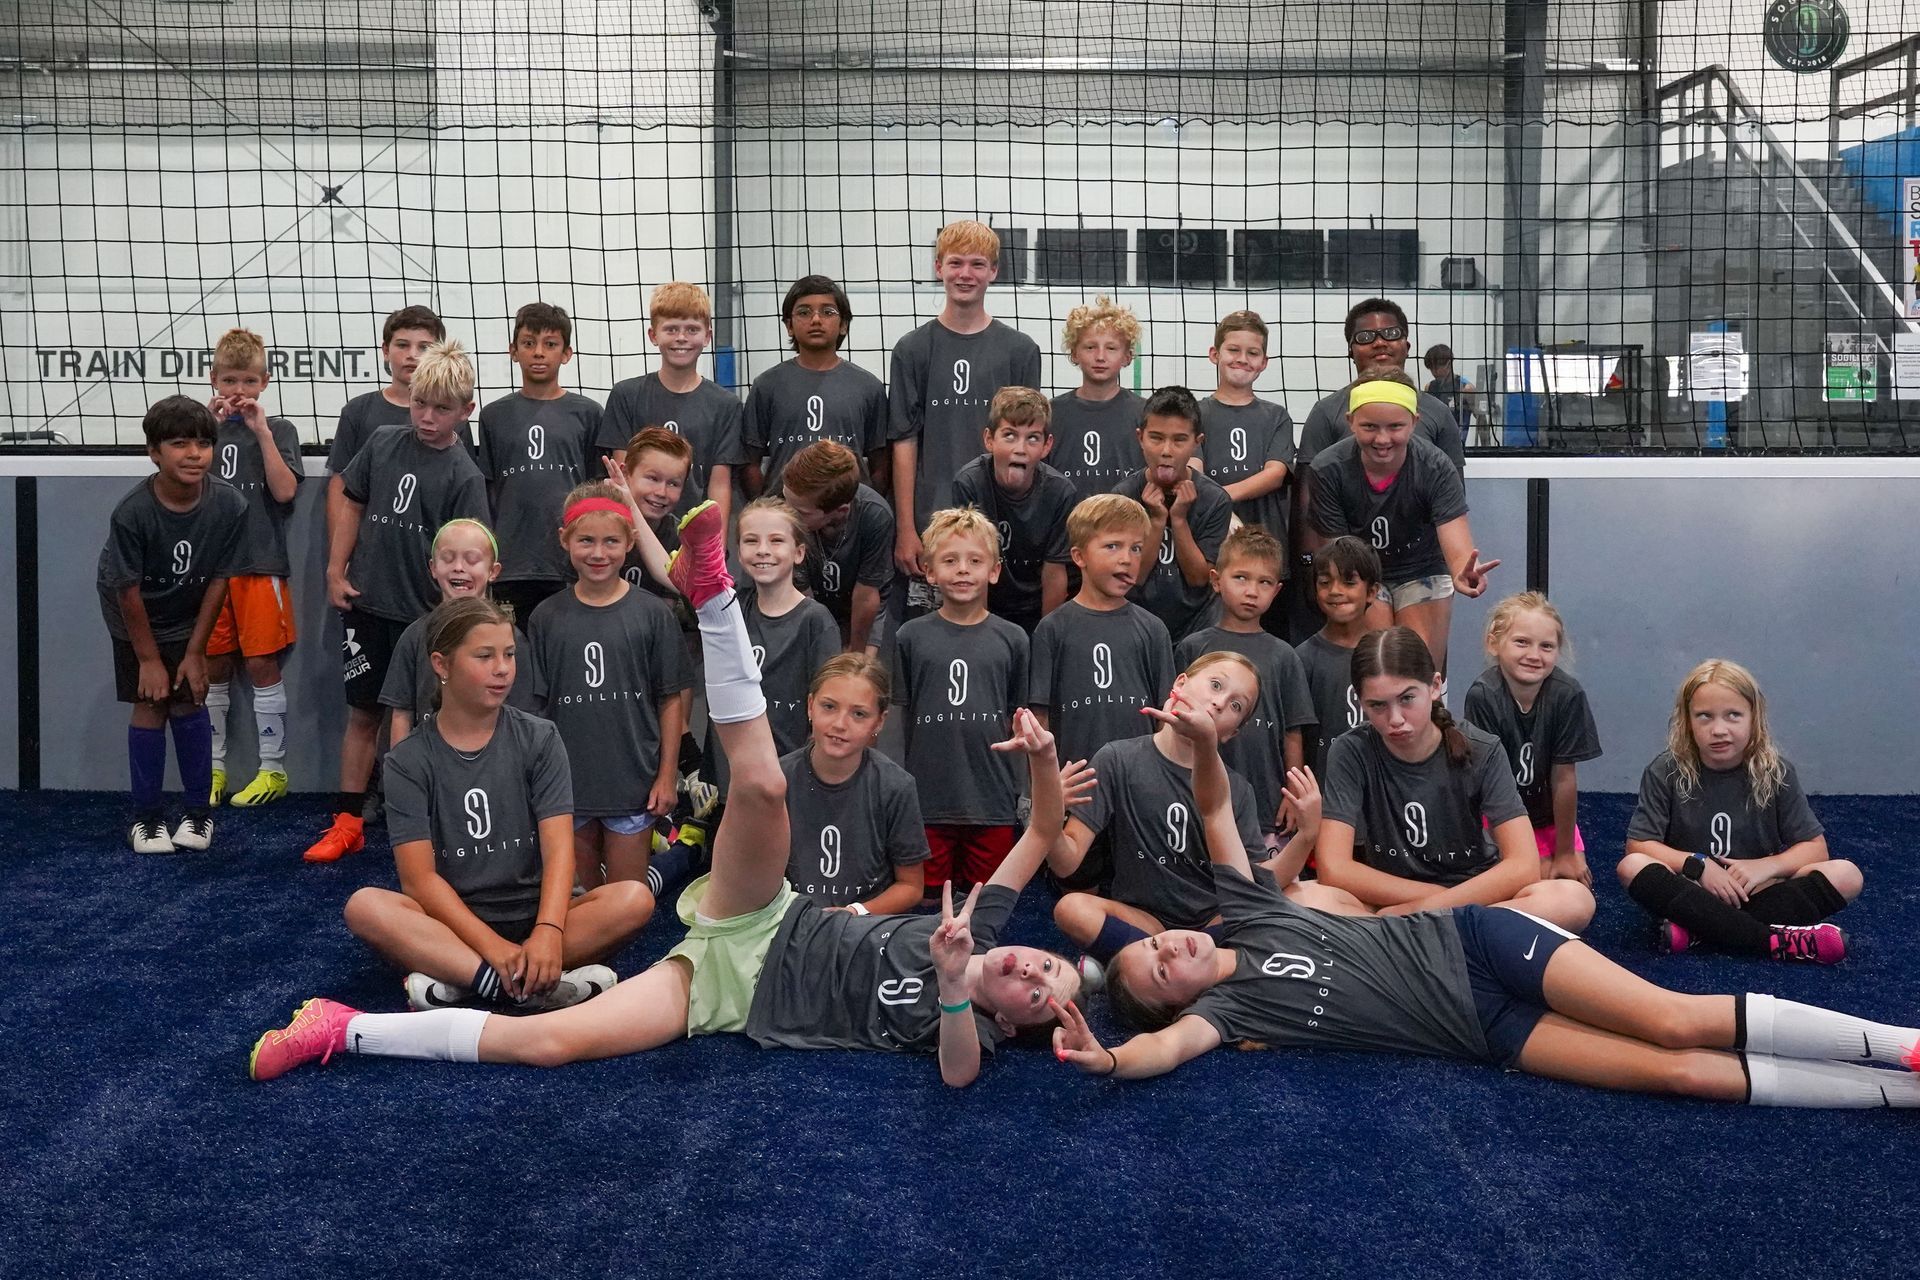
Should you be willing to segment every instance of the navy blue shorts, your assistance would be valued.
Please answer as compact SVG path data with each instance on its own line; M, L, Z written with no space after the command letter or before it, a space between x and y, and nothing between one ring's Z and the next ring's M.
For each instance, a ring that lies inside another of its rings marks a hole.
M1454 909L1452 915L1463 946L1471 991L1478 1019L1494 1062L1511 1068L1539 1020L1549 1011L1543 992L1544 971L1551 956L1576 935L1512 908L1469 906Z

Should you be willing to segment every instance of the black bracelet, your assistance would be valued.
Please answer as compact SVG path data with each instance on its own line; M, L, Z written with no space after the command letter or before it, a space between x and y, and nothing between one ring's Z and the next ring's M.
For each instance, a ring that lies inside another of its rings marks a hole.
M1117 1073L1118 1067L1117 1056L1111 1048L1107 1048L1111 1064L1110 1071L1106 1073L1109 1077Z
M536 921L534 928L545 926L556 929L564 934L564 928L560 925L545 921Z

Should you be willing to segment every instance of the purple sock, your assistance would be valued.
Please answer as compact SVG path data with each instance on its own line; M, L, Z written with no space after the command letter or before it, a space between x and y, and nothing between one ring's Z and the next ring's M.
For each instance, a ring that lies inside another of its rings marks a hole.
M137 816L143 818L156 818L161 811L166 757L166 731L129 725L128 742L131 799Z
M171 717L170 722L176 756L187 801L187 813L196 816L206 816L210 810L212 755L212 726L208 712L201 706L185 716Z

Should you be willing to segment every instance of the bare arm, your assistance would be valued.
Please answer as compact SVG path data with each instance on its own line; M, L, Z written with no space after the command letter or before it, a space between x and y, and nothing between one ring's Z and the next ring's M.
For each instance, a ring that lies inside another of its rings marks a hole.
M742 479L742 487L749 501L764 495L766 484L765 477L761 462L755 460L746 463Z
M1574 852L1577 823L1578 797L1576 764L1554 764L1550 777L1551 799L1555 831L1555 855L1569 855Z
M1349 823L1323 817L1316 846L1316 864L1319 881L1331 887L1344 889L1369 905L1384 906L1420 901L1434 893L1432 884L1395 875L1361 864L1354 856L1355 828Z
M732 468L730 464L714 464L709 469L707 480L707 495L720 511L724 528L730 520L733 491Z
M333 607L343 611L351 607L351 601L360 594L352 585L348 577L349 568L358 537L358 527L365 505L354 501L345 494L343 478L337 475L329 480L327 519L329 538L329 551L327 571L328 596Z
M1470 598L1478 597L1485 591L1487 574L1501 563L1498 559L1481 561L1473 540L1467 516L1463 515L1436 526L1436 534L1457 592Z
M412 712L408 709L392 708L389 734L391 746L396 746L406 738L413 731Z
M517 995L517 977L511 971L520 949L508 942L474 914L448 882L436 870L431 841L419 840L396 845L394 853L401 891L419 905L428 916L447 926L461 941L495 968L505 986L512 987ZM545 904L545 870L543 866L543 911ZM499 967L502 963L509 965L505 971Z
M1169 518L1168 531L1173 540L1175 557L1185 583L1191 587L1209 583L1212 566L1195 539L1185 511L1177 510Z
M921 543L918 535L915 507L915 479L917 475L918 441L911 436L893 441L891 447L893 497L896 520L896 537L895 560L901 571L911 576L924 576L920 561Z
M1050 614L1068 599L1069 577L1067 566L1063 564L1047 563L1042 566L1041 585L1042 598L1041 617Z
M1523 889L1540 878L1540 860L1529 821L1523 816L1507 820L1492 830L1500 853L1498 862L1466 880L1433 893L1412 902L1404 902L1382 913L1389 914L1441 909L1472 904L1489 905L1510 900Z
M872 915L907 913L919 907L925 896L925 866L923 862L894 866L894 882L885 889L862 903Z
M1223 486L1228 496L1236 502L1257 498L1275 492L1285 484L1288 469L1285 463L1270 459L1263 466L1261 470L1237 482Z
M851 653L864 652L868 645L873 625L881 607L881 597L878 589L869 585L856 583L853 591L850 608L849 640L846 650Z

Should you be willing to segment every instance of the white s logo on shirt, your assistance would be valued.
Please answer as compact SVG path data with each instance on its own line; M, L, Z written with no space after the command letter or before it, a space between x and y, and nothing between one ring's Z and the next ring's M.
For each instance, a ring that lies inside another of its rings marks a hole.
M220 475L227 480L233 480L237 474L238 450L237 444L229 443L221 447Z
M486 838L491 832L491 819L489 797L483 788L472 788L466 792L464 799L467 829L470 837L477 840Z
M1265 976L1311 980L1317 971L1316 963L1311 958L1291 953L1272 953L1260 967Z
M173 556L172 565L174 574L184 574L190 571L192 562L192 546L190 541L184 539L176 542L173 548Z
M1377 550L1383 550L1388 547L1390 540L1389 523L1386 516L1382 515L1375 518L1371 525L1370 538L1371 545Z
M1189 825L1189 812L1187 806L1180 802L1172 802L1166 809L1164 823L1169 849L1174 853L1183 855L1187 852Z
M806 415L808 430L814 434L818 434L824 426L824 400L819 394L809 395L806 405Z
M1728 812L1714 812L1710 822L1710 855L1714 857L1731 857L1732 818Z
M1083 437L1083 461L1088 468L1099 466L1101 455L1101 440L1099 434L1095 431L1087 431Z
M963 706L967 699L969 679L969 668L966 660L957 658L950 661L949 674L949 704L956 707Z
M543 426L537 423L529 426L527 434L527 455L530 460L540 460L544 454L545 435Z
M821 830L819 840L821 853L820 866L822 875L829 879L837 878L840 873L842 861L842 845L841 832L837 825L830 824Z
M395 514L403 514L409 509L417 487L417 476L413 473L404 473L398 481L391 510Z
M1114 673L1111 647L1106 642L1094 644L1092 651L1094 685L1098 688L1107 689L1112 685Z
M1423 803L1417 802L1407 802L1403 810L1403 819L1406 838L1413 848L1424 848L1428 840L1427 816Z
M1235 426L1229 433L1229 454L1234 461L1243 462L1248 458L1248 440L1247 433L1244 427Z
M917 1002L924 988L924 979L917 977L905 977L886 980L879 984L877 991L877 997L880 1004L891 1006L907 1006Z
M1522 745L1519 754L1519 767L1516 773L1516 784L1523 787L1531 785L1534 777L1534 753L1533 744L1529 742Z
M603 644L597 641L590 641L584 647L585 679L589 688L599 688L604 682L605 676Z
M970 386L970 361L963 359L957 359L953 365L953 389L955 395L966 395Z

